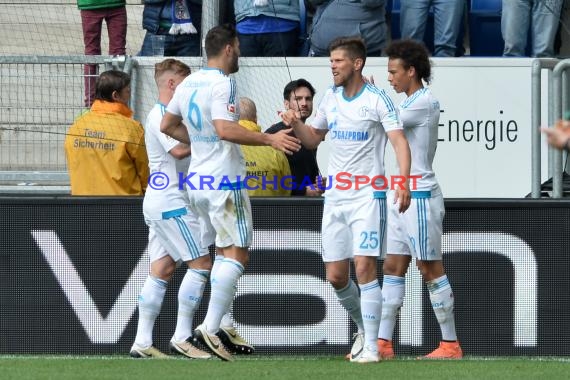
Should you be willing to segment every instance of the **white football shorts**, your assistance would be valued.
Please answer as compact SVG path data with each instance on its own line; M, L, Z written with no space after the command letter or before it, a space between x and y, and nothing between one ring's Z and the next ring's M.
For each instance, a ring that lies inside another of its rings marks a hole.
M441 244L442 246L443 221L445 210L442 192L413 191L410 206L404 213L399 213L397 204L393 204L394 192L390 192L388 196L388 221L387 254L410 255L419 260L431 261L442 259Z
M232 190L189 190L191 210L195 212L201 224L201 241L204 246L208 246L215 243L216 247L225 248L233 245L244 248L251 246L253 232L251 207L248 194L246 189L234 189Z
M151 263L169 254L175 262L184 262L191 261L208 254L207 246L200 245L200 225L197 218L191 213L184 208L170 212L162 213L167 218L160 220L146 220L149 230L149 237L148 250Z
M381 198L367 198L348 203L334 204L325 203L323 212L322 227L323 262L332 262L350 259L357 255L364 256L379 256L385 251L386 221L386 205L385 192Z

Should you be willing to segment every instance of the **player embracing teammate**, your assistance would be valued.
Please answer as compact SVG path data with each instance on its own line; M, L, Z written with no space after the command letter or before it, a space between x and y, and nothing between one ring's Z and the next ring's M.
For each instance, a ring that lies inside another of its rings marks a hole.
M310 126L303 123L292 109L283 115L284 122L292 127L305 146L315 149L328 131L343 132L331 134L331 150L328 174L342 172L384 174L384 151L387 138L393 145L399 165L399 174L405 177L418 176L417 186L410 191L408 181L388 194L374 190L372 184L356 190L340 191L334 189L327 191L322 224L323 258L326 267L327 279L332 285L339 301L348 312L358 329L349 357L352 362L367 363L393 358L392 336L397 315L403 303L406 271L413 255L429 290L431 302L442 332L442 341L439 347L424 358L433 359L460 359L463 355L455 331L453 293L443 268L441 247L444 210L443 197L432 168L438 137L439 103L421 81L430 82L431 67L427 51L422 44L409 40L396 41L386 50L389 57L389 81L397 93L405 92L407 97L397 109L385 92L367 81L362 75L367 49L360 38L339 38L330 44L330 58L334 86L326 92L318 108L317 115ZM388 249L384 264L384 281L382 291L376 279L376 259ZM360 295L357 287L349 277L349 259L354 261ZM353 140L348 137L363 135L367 138Z
M300 147L297 138L288 135L289 129L273 134L267 134L250 131L238 124L239 115L238 94L235 80L229 75L238 71L240 50L236 30L232 25L226 24L210 29L205 38L207 66L188 76L177 87L162 119L160 128L162 132L179 141L191 145L192 155L189 171L198 175L187 180L193 185L188 187L190 209L198 218L200 225L200 241L205 248L215 243L218 255L223 256L211 273L211 292L208 310L203 323L195 328L194 334L213 354L226 361L233 361L233 356L225 348L218 336L222 319L229 309L235 294L237 282L243 273L249 258L248 251L253 235L251 208L246 188L239 178L245 178L245 166L240 145L268 145L287 154L298 151ZM213 189L200 189L199 178L206 175L214 177Z
M384 175L384 156L387 139L393 145L399 165L400 175L409 178L410 162L410 152L396 108L385 91L364 80L362 72L366 59L366 46L361 38L348 37L335 39L330 46L330 60L334 86L326 91L311 125L305 125L297 111L290 110L282 115L284 122L294 128L295 134L307 148L314 149L329 131L333 131L330 136L331 151L329 161L328 173L350 173ZM375 191L373 184L368 183L357 189L341 190L335 187L325 193L322 227L323 260L325 264L327 280L332 284L339 301L348 312L358 328L350 357L351 362L363 363L378 362L377 336L382 310L382 293L377 277L377 261L385 243L387 206L385 191ZM410 194L407 181L395 191L399 212L404 212L410 204ZM354 261L358 287L350 278L350 259Z

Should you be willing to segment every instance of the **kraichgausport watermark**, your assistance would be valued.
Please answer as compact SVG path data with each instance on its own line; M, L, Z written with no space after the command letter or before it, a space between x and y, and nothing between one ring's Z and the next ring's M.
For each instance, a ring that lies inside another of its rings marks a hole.
M409 182L409 190L417 190L417 180L421 179L421 175L411 175L407 177L399 175L357 175L347 172L341 172L334 175L320 176L316 178L304 177L300 183L296 183L294 176L289 175L280 177L267 175L262 176L250 175L233 177L225 176L219 178L209 175L199 175L195 172L186 173L178 172L176 180L177 190L235 190L239 189L254 190L274 190L278 189L291 190L308 188L324 191L334 189L343 191L352 190L359 190L370 185L375 191L382 191L404 189L406 182ZM149 175L148 184L153 190L165 190L170 184L171 180L165 172L154 172Z

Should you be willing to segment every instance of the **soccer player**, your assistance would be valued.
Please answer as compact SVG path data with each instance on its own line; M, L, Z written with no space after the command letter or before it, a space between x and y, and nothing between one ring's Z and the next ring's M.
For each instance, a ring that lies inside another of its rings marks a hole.
M179 142L160 132L160 123L168 103L171 99L175 89L190 73L190 68L179 60L167 59L155 65L155 78L159 94L158 100L147 117L145 128L145 141L148 154L151 180L143 201L143 211L146 223L149 227L149 242L148 249L151 263L150 272L139 295L139 318L136 338L130 352L131 356L139 358L155 357L161 358L166 356L152 345L153 326L160 311L167 286L176 268L177 262L183 261L187 264L188 269L180 286L178 296L178 313L176 329L169 345L171 352L178 353L190 358L203 359L211 358L210 354L199 349L190 342L193 316L199 305L212 266L207 249L201 246L199 225L196 216L186 208L189 202L187 193L178 189L177 178L180 171L185 171L189 164L190 146ZM163 174L167 177L158 182L152 178Z
M272 135L249 131L238 124L239 117L237 88L234 79L228 75L238 71L239 43L235 28L228 24L211 28L204 39L207 61L206 67L192 74L178 86L162 120L161 131L178 140L192 145L192 157L188 177L183 180L190 197L190 207L198 215L203 234L201 239L206 247L214 243L224 257L216 271L212 274L210 303L204 322L195 329L195 334L212 352L223 360L230 361L234 358L225 348L217 335L222 317L228 310L235 294L237 282L243 273L248 260L248 251L253 233L252 226L251 208L247 192L242 182L245 176L245 167L240 145L269 145L288 154L300 149L298 139L287 134L287 130Z
M285 124L293 126L296 135L307 148L313 149L320 143L327 132L331 134L331 149L328 173L334 175L343 172L363 176L384 176L384 155L387 138L395 149L401 175L408 179L410 167L410 150L402 129L397 110L385 91L365 82L362 73L366 57L366 47L362 38L338 38L330 44L330 62L335 86L327 90L318 108L315 118L310 126L303 123L299 115L291 109L282 115ZM381 189L384 184L354 183L349 189L333 185L325 194L322 227L323 261L325 262L327 279L332 285L340 302L359 328L349 357L352 362L367 363L380 361L376 343L382 308L382 292L376 276L377 259L385 244L384 240L386 227L386 192L375 191L374 187ZM406 180L396 191L397 209L403 213L411 202ZM353 257L361 296L349 275L350 261Z
M382 358L393 358L392 337L397 314L403 303L405 288L405 275L413 255L428 288L433 309L441 328L442 340L438 348L424 357L431 359L462 359L462 350L457 340L453 310L454 306L454 299L452 290L442 264L442 224L445 211L443 197L432 167L438 139L438 127L440 112L439 102L433 95L429 88L424 87L423 82L430 84L431 69L427 50L422 44L411 40L403 40L392 43L385 52L389 58L388 67L388 80L396 92L400 93L404 92L407 96L399 106L400 116L404 126L404 132L409 142L412 156L411 175L419 177L416 188L412 189L410 208L404 213L399 213L395 207L388 207L388 232L387 253L383 266L383 291L384 301L381 324L379 331L378 349Z

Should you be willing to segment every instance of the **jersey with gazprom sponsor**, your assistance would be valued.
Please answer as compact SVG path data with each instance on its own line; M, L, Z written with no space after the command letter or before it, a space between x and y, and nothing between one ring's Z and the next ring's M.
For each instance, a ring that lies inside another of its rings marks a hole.
M432 167L437 145L438 137L438 130L440 114L440 106L439 102L433 95L429 88L421 88L405 99L402 102L399 106L400 116L404 126L404 132L409 143L411 152L411 175L418 175L422 177L416 181L417 188L412 190L428 190L432 191L439 190L439 186ZM414 184L410 182L411 187Z
M342 86L328 89L320 103L315 117L311 125L315 128L328 131L331 146L328 169L328 177L332 176L332 184L327 184L327 189L325 193L326 202L338 202L366 197L373 198L373 192L383 188L384 180L376 181L376 190L370 183L363 183L355 184L356 176L367 176L371 179L376 176L385 176L384 161L385 147L387 140L386 132L402 129L401 122L397 110L392 101L383 89L378 88L371 84L365 84L355 96L349 98L345 96Z
M179 172L186 173L190 162L190 157L180 160L178 160L168 152L180 143L176 140L160 132L160 124L166 109L164 105L157 103L151 110L147 117L145 124L145 142L148 158L150 171L149 182L144 198L143 205L143 212L145 219L158 220L163 218L162 213L185 208L188 203L188 194L185 190L179 190L178 181Z
M204 68L186 77L177 87L173 97L167 107L167 111L175 115L181 116L188 129L192 152L192 158L185 183L189 190L212 189L219 189L220 185L229 185L242 181L245 176L245 165L240 145L226 141L220 140L213 124L213 120L224 120L237 122L239 118L238 98L235 80L226 75L220 70L212 68Z

